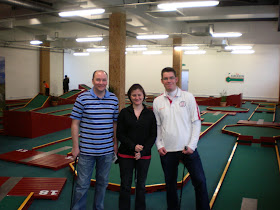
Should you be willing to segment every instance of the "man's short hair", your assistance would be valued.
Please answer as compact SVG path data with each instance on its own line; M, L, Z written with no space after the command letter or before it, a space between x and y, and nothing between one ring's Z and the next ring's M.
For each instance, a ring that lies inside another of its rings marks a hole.
M106 71L102 70L97 70L95 71L94 71L92 79L94 79L94 77L97 71L98 72L104 72L107 76L108 78L108 75Z
M162 68L161 74L161 78L163 78L163 73L168 72L173 72L175 77L176 77L176 71L171 67L167 67L163 69Z
M145 92L143 88L140 84L133 84L129 89L127 93L128 97L132 104L131 97L132 91L139 89L143 94L144 96L143 101L144 101L146 96Z

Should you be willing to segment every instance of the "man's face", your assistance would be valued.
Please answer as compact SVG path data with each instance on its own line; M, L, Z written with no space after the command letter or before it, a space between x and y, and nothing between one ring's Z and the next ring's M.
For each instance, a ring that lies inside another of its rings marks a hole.
M176 77L175 76L173 72L164 72L161 81L164 86L166 91L169 92L170 92L174 91L177 87L176 83L178 82L178 78Z
M95 90L101 92L105 91L107 84L107 78L108 80L106 73L102 71L97 71L95 74L93 80L92 78L92 83L94 87Z

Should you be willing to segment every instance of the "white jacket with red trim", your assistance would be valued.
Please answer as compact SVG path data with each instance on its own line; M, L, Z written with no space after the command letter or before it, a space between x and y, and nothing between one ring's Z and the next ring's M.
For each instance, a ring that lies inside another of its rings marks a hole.
M182 91L179 87L177 93L172 102L167 96L166 92L156 98L153 103L153 107L154 113L156 117L158 130L156 142L157 148L159 149L163 147L169 152L182 151L186 145L194 151L197 147L197 145L199 138L201 126L200 116L200 112L194 97L190 92Z

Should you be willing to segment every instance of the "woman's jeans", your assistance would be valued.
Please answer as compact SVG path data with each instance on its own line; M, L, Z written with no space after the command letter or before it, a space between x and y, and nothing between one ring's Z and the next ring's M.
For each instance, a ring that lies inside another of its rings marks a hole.
M145 193L146 191L145 186L147 175L148 170L150 163L150 159L141 159L137 160L130 158L123 158L119 157L120 176L121 178L121 187L119 199L119 209L122 210L129 210L130 208L130 202L131 188L133 176L133 172L135 168L135 172L136 176L135 179L137 180L136 182L136 191L135 206L135 210L145 210L146 208L145 197Z
M179 209L178 197L177 192L177 183L178 169L179 161L182 161L185 166L190 174L191 180L195 190L196 202L196 210L209 210L209 201L206 183L206 180L203 169L199 154L196 149L191 155L186 155L181 152L183 151L173 152L168 152L165 156L161 156L161 160L162 166L165 176L166 187L167 193L167 200L168 210L175 210Z
M80 155L79 160L77 166L78 175L77 176L77 180L74 193L74 197L72 207L73 210L85 210L86 208L87 196L87 192L90 186L92 175L93 170L96 163L96 178L94 199L93 208L95 210L104 210L104 200L105 196L106 188L108 184L108 178L113 158L113 154L108 155L98 156L94 156Z

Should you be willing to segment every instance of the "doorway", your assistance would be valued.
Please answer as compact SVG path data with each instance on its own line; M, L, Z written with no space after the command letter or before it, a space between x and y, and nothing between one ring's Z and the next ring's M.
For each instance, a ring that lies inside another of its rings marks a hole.
M182 80L182 90L187 91L188 91L188 87L189 75L189 70L187 69L182 69L182 78L181 76Z

